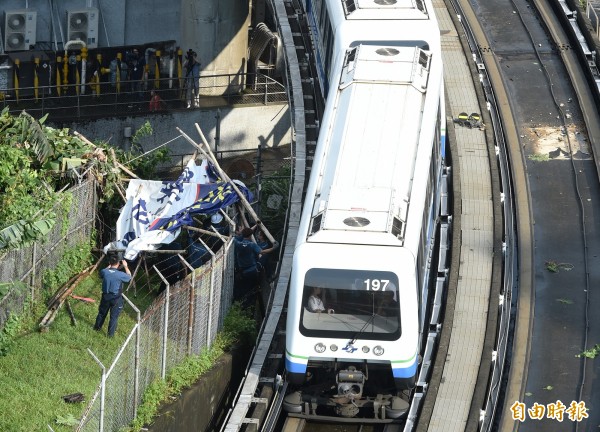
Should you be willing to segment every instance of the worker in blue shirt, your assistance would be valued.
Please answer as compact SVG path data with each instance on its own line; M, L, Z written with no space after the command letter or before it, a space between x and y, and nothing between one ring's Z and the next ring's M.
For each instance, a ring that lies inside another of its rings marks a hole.
M247 307L253 305L254 296L258 283L259 268L258 265L258 259L262 249L252 240L252 236L255 228L243 228L239 234L234 237L236 277L234 287L234 300L241 301L243 305Z
M128 283L131 279L131 274L127 264L126 260L120 261L117 255L111 255L109 258L109 266L100 271L100 276L102 280L102 295L99 307L99 310L93 330L99 331L103 326L106 316L110 311L110 316L108 330L108 337L113 337L116 331L118 318L123 308L122 283ZM119 265L122 263L124 271L119 270Z

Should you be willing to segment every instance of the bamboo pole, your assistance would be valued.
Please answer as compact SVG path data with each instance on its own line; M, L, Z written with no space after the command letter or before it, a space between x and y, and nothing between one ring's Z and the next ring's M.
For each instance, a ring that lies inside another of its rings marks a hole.
M117 166L126 173L130 175L130 176L134 178L139 179L139 177L126 167L120 163L115 159ZM83 135L76 131L74 131L73 134L83 141L89 145L90 145L95 148L97 148L97 146L90 141L85 137Z
M232 185L232 187L238 195L246 211L253 217L255 221L259 220L257 215L244 195L237 186L221 168L213 154L197 122L195 125L206 148L206 151L179 128L176 128L186 140L195 147L199 149L214 165L222 179L223 179ZM276 241L265 226L261 224L261 228L267 238L273 243Z
M189 230L198 232L212 236L220 238L222 237L220 236L214 232L208 231L203 229L185 225L183 228Z

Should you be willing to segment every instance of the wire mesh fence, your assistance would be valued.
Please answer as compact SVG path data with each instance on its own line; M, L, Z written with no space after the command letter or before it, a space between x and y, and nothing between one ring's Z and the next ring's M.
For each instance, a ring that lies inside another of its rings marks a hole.
M29 246L6 252L0 256L0 282L6 282L20 281L29 285L30 290L23 290L20 286L14 285L0 300L0 331L11 313L20 314L23 310L27 300L38 301L44 272L48 270L55 269L65 250L71 247L84 242L89 243L92 234L97 213L97 197L95 181L89 180L66 191L64 196L70 196L70 206L66 212L61 210L65 203L58 203L56 207L57 220L54 227L44 240L36 242Z
M214 340L231 305L233 296L234 266L228 264L233 262L233 243L230 239L209 261L189 274L184 279L167 286L139 320L120 349L112 365L103 372L100 385L88 404L77 431L117 431L134 419L144 391L155 380L163 378L189 355L197 355Z

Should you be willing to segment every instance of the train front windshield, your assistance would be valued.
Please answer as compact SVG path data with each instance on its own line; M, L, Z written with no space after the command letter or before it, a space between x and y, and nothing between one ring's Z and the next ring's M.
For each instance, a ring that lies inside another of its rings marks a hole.
M401 334L398 278L394 273L383 271L327 269L314 268L309 270L305 275L302 312L300 330L303 335L311 337L341 338L371 340L397 340Z

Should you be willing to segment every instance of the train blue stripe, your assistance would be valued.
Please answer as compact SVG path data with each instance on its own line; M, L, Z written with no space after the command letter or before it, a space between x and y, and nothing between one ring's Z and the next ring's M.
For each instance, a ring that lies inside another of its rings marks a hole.
M409 367L392 368L392 370L394 378L411 378L416 375L417 369L417 363L415 360Z
M286 355L286 370L291 373L297 373L304 374L306 373L307 365L305 364L292 362Z

